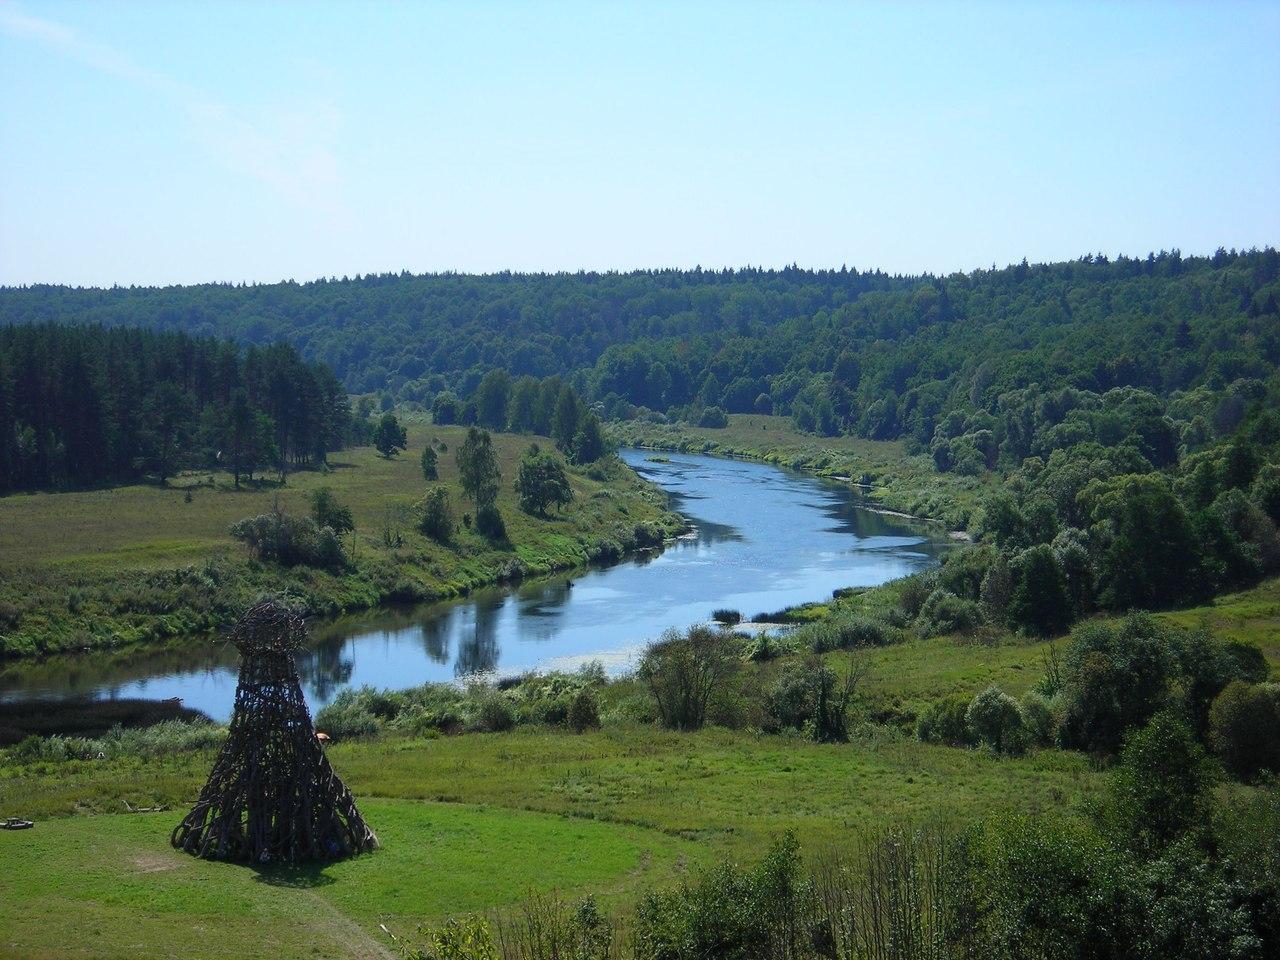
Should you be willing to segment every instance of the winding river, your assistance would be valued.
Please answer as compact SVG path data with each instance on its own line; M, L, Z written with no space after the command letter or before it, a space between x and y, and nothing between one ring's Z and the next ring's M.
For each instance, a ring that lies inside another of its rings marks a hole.
M693 533L660 551L635 556L612 566L476 592L461 600L312 623L313 646L297 658L304 689L314 710L347 686L403 687L480 673L510 674L533 668L572 667L597 658L610 670L624 670L642 645L665 630L707 620L716 608L738 609L747 617L829 597L837 587L876 585L932 564L946 545L945 533L937 528L868 511L848 486L763 464L671 453L667 463L630 449L621 454L636 470L668 492L674 507L692 521ZM82 654L0 667L0 699L79 695L105 697L182 698L184 704L225 720L231 711L238 659L225 641L208 639L131 654Z

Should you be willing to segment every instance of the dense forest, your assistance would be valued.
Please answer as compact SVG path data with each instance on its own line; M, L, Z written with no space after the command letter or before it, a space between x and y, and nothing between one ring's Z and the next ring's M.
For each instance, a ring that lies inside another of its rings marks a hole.
M1280 362L1280 252L1269 249L1244 252L1220 250L1211 257L1182 257L1177 251L1139 258L1087 256L1075 261L938 276L891 276L882 272L743 269L537 275L379 275L297 284L90 289L40 286L0 289L0 323L67 322L132 325L226 337L248 344L290 343L307 359L329 365L351 393L386 392L394 401L429 404L444 389L467 398L492 368L535 377L562 375L610 416L648 415L699 420L706 409L791 415L803 429L936 444L943 468L974 469L977 456L1016 463L1034 448L1034 396L1062 388L1100 396L1114 389L1192 395L1174 413L1200 431L1230 422Z
M218 467L231 472L236 482L262 468L283 474L293 467L319 462L351 439L353 423L345 390L327 368L304 362L289 345L245 349L227 341L175 332L42 324L0 327L0 490L77 486L152 477L162 481L183 467Z

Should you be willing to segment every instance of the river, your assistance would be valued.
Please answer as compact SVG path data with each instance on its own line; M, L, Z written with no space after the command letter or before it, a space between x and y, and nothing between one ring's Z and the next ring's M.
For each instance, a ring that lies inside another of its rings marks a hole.
M851 487L765 464L672 453L668 462L656 462L644 451L624 450L621 456L645 477L662 487L693 525L693 534L659 550L632 557L612 566L574 572L511 587L480 590L461 600L311 623L314 644L297 657L305 693L314 710L347 686L404 687L479 673L513 674L527 669L570 668L596 658L612 671L624 670L640 647L666 629L708 620L713 610L730 607L749 617L805 602L827 599L837 587L877 585L933 564L948 543L941 529L866 510ZM7 700L46 696L181 698L185 705L226 720L232 707L237 667L236 653L224 640L206 639L133 653L91 653L12 663L0 668L0 697Z

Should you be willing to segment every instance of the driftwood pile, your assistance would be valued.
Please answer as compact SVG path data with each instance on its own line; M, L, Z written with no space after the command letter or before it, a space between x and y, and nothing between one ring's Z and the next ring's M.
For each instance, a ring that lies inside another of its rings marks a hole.
M202 858L263 864L336 859L377 848L377 838L361 817L351 793L335 774L314 731L293 660L294 651L306 640L304 619L283 602L269 598L252 607L233 630L232 639L243 657L229 735L195 806L171 834L172 846Z

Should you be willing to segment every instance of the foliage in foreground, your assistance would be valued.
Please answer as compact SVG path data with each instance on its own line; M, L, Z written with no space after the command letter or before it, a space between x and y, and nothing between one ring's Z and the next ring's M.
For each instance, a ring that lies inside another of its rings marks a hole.
M1092 820L1004 815L966 826L892 830L816 857L802 858L795 837L786 834L755 866L724 862L670 889L650 891L612 915L602 913L593 899L572 907L555 898L533 899L513 914L456 918L437 928L420 931L421 942L405 951L413 960L549 960L559 957L649 960L711 960L715 958L891 958L895 960L959 960L1035 958L1261 960L1280 947L1280 786L1215 804L1212 780L1190 730L1172 715L1162 715L1132 739Z

